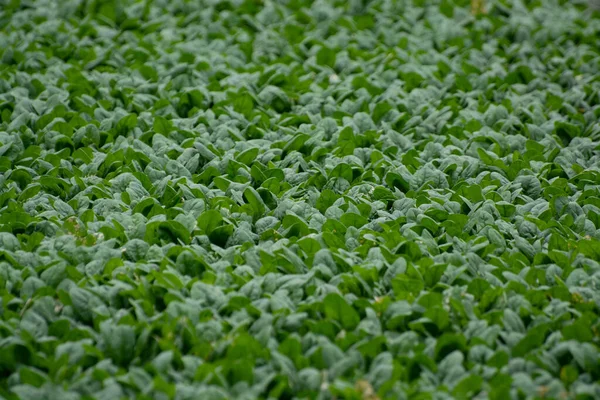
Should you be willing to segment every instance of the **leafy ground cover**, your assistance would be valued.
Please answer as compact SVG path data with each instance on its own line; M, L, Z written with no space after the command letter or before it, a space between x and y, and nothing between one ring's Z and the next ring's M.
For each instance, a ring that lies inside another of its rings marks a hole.
M191 1L3 0L0 15L0 396L9 399L370 399L589 399L600 398L600 44L600 18L585 9L585 2L500 0L486 3L487 14L472 16L468 0Z

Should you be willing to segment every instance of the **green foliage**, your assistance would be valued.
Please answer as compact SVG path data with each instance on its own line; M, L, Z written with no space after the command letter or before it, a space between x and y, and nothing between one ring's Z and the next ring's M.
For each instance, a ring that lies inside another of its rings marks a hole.
M600 399L600 48L600 14L586 11L584 1L493 1L472 15L469 0L108 1L0 1L0 399L124 399L165 400L206 399Z

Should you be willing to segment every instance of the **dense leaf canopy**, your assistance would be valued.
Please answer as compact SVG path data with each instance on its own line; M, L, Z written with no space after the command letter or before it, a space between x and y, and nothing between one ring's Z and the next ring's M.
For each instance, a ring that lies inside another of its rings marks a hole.
M496 0L486 5L486 13L471 15L469 0L60 0L0 0L0 397L25 400L348 399L600 399L600 18L581 0Z

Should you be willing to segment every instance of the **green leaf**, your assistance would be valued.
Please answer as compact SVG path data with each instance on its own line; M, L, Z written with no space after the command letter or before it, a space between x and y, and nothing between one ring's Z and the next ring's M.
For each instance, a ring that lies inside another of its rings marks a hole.
M324 310L326 317L339 322L343 329L348 330L354 330L360 321L360 317L354 308L348 304L344 298L338 294L330 293L324 298L323 303Z
M136 338L134 327L127 325L114 325L109 321L105 321L100 326L100 333L104 346L104 350L107 356L111 358L117 365L123 366L128 365L133 358Z
M253 214L254 220L258 219L264 215L266 207L261 197L255 189L249 187L244 191L243 195L245 199L251 207Z
M156 133L164 135L168 135L173 129L173 125L171 121L161 116L156 116L154 119L153 125L153 129Z
M566 340L575 340L581 342L589 342L593 340L593 333L592 326L596 317L593 313L589 313L584 315L579 318L573 323L566 326L561 330L563 338Z
M566 122L560 121L556 121L554 124L554 133L566 144L570 143L572 139L576 137L581 136L581 130L577 125Z
M536 349L540 347L543 343L546 337L547 333L550 329L549 324L542 324L532 328L526 333L525 337L518 342L512 350L513 356L518 357L522 357L531 351Z
M223 218L220 212L216 210L207 210L201 214L197 221L198 227L203 233L208 235L212 233L217 227L221 225Z
M336 58L336 52L333 50L323 46L319 50L316 55L316 60L318 65L329 66L327 67L333 68L335 64Z
M360 228L368 223L368 222L367 218L366 218L361 215L354 213L345 213L347 214L343 214L339 221L347 227L351 227Z
M424 284L422 280L416 279L412 279L404 275L398 275L393 279L392 284L395 293L400 296L404 293L409 293L415 296L419 295L424 288Z
M118 136L119 135L125 135L132 130L137 126L138 118L136 114L129 114L118 121L115 129Z
M187 245L191 240L190 233L184 225L176 221L157 221L148 224L146 227L146 232L144 240L151 243L159 243L162 241L172 242L176 243L179 241Z
M446 333L437 339L435 350L435 357L436 361L442 360L444 358L449 354L454 351L466 351L466 339L462 334Z

